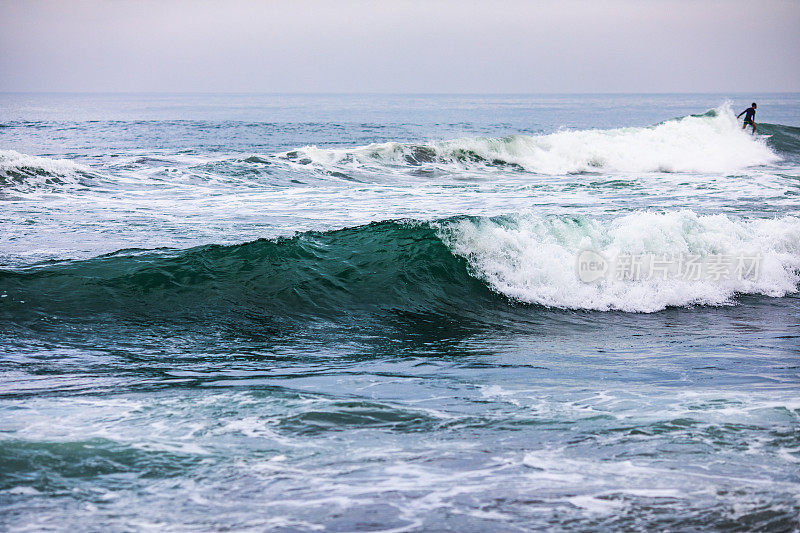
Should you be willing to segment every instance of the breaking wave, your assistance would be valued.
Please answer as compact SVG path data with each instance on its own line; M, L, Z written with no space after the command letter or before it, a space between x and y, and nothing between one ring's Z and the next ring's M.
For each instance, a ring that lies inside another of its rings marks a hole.
M64 189L85 187L90 185L97 179L97 174L87 167L65 159L54 159L45 157L28 155L11 150L0 150L0 185L14 190L18 192L25 192L40 189Z
M607 311L652 312L669 307L727 304L738 294L761 294L771 296L782 296L795 291L800 280L800 219L792 217L778 219L745 221L733 219L723 215L699 216L690 210L664 213L637 212L605 222L583 217L562 217L516 216L505 218L464 219L450 222L442 226L443 239L454 253L467 259L473 273L496 291L518 301L553 307ZM758 274L750 279L729 273L716 279L682 279L678 276L655 276L650 279L640 276L632 280L620 280L608 275L594 283L582 283L577 274L577 256L584 250L591 250L604 257L657 255L674 258L685 256L709 257L717 256L758 258Z
M627 173L674 172L693 172L709 174L733 174L749 167L757 167L800 157L800 127L758 123L759 135L753 136L742 130L729 105L725 104L701 115L693 115L646 127L632 127L604 130L565 130L538 136L516 135L500 138L475 137L418 143L389 142L351 148L331 149L310 146L278 154L209 160L183 156L166 160L153 156L133 156L132 163L115 168L110 175L69 160L30 155L11 150L0 150L0 192L26 193L44 191L80 190L99 185L113 187L123 182L131 186L140 186L155 178L160 187L165 180L176 187L214 182L229 185L243 184L255 188L273 185L287 186L311 184L314 179L359 182L365 177L371 183L376 176L398 171L420 176L438 176L439 170L472 171L499 170L523 171L549 175L607 172ZM138 167L155 163L155 169Z
M748 167L773 163L781 159L762 136L753 136L742 130L729 104L725 104L702 115L693 115L647 127L629 127L605 130L560 131L552 134L535 136L515 135L502 138L466 138L417 144L391 142L346 149L327 149L310 146L281 155L287 159L329 167L367 167L377 165L407 165L416 166L434 163L443 164L508 166L536 173L555 174L606 171L629 172L676 172L733 173ZM793 128L768 125L791 137Z
M294 237L263 240L232 246L210 245L184 250L122 251L88 260L41 264L16 270L0 270L0 314L11 319L34 315L68 317L119 314L143 317L164 316L204 316L237 313L267 317L303 316L337 318L353 313L388 311L427 312L460 315L482 309L503 309L520 303L566 309L653 312L672 306L715 305L729 304L737 294L758 294L779 297L796 291L800 275L800 218L740 220L720 215L702 217L688 210L664 213L638 212L607 221L581 217L522 214L494 218L458 217L429 223L388 221L327 232L305 232ZM756 279L604 281L592 284L580 282L575 269L577 254L587 247L608 255L619 253L757 254L762 260Z

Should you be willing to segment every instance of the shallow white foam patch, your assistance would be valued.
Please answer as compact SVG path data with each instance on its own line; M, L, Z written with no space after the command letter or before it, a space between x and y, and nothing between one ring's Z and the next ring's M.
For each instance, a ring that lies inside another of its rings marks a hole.
M473 164L477 161L516 164L529 171L550 174L563 174L588 171L733 173L747 167L769 164L781 159L767 145L765 139L742 130L730 106L727 102L710 113L665 122L651 127L633 127L605 130L562 131L547 135L534 136L518 135L502 138L466 138L420 144L382 143L348 149L323 149L310 145L296 152L322 166L338 165L361 166L405 164L408 160L417 160L421 150L425 159L434 156L436 161L459 165Z
M735 294L761 294L778 297L796 291L800 275L800 219L795 217L755 220L739 220L722 215L700 216L690 210L663 213L637 212L605 222L583 217L543 217L531 214L502 218L461 219L439 225L440 236L454 253L467 259L473 274L487 282L493 290L519 301L561 308L639 312L654 312L670 306L717 305L729 303ZM594 283L584 283L579 279L576 268L578 254L587 248L608 257L630 254L691 254L705 257L716 255L759 257L758 275L748 278L732 275L714 279L683 279L672 277L625 281L610 277Z

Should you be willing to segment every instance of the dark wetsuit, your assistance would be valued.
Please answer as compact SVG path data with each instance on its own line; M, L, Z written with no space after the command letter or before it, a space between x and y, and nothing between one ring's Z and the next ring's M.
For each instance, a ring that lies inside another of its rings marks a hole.
M737 118L744 114L745 114L744 125L749 125L754 126L754 116L756 111L752 106L747 109L738 115Z

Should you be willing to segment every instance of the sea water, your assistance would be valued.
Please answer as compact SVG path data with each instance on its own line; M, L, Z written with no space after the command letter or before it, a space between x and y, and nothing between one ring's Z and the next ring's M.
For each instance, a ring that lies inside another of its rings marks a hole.
M504 531L553 530L798 530L800 497L800 94L758 95L758 136L742 130L734 115L749 105L753 95L89 95L3 94L0 102L0 528L8 530ZM604 268L597 279L585 279L580 260L588 253ZM697 259L707 270L694 276L683 267ZM620 269L639 260L650 272ZM671 267L654 276L656 260Z

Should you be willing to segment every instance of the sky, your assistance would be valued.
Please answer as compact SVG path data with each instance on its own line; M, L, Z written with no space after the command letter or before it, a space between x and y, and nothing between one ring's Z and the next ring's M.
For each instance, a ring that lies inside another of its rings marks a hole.
M527 0L379 0L190 0L69 0L0 0L0 91L91 92L329 92L426 93L783 92L800 91L800 0Z

